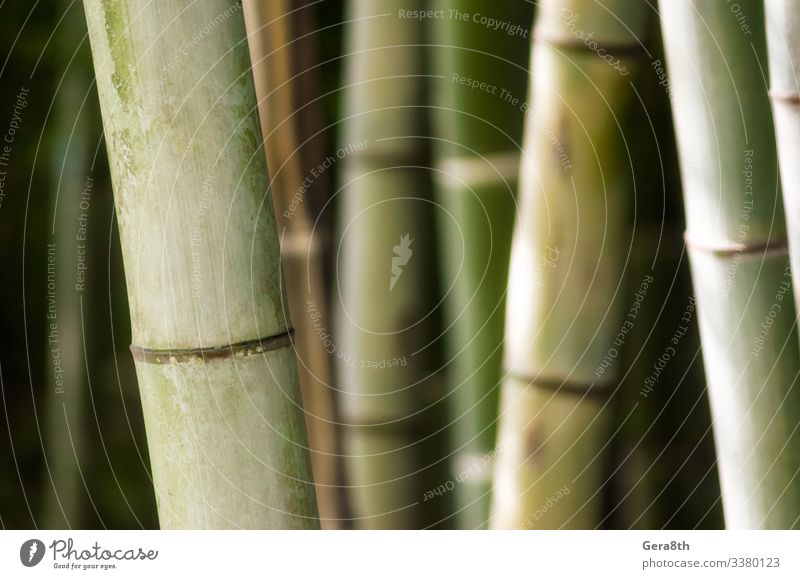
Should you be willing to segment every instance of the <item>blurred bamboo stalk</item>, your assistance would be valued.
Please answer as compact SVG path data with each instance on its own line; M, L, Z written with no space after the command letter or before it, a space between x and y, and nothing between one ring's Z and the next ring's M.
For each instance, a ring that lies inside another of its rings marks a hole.
M48 249L48 298L47 326L48 348L49 387L46 396L46 430L45 447L47 479L41 525L49 529L82 528L83 493L80 470L83 453L84 407L87 385L84 354L83 314L82 301L86 284L79 281L85 278L89 262L86 234L93 184L90 172L92 151L87 137L90 126L85 100L90 82L87 68L92 64L74 53L85 33L85 25L80 7L71 9L64 3L65 14L60 28L55 34L61 55L59 62L61 75L53 113L52 140L50 170L53 177L53 241Z
M344 461L355 525L360 528L418 528L437 521L432 502L425 502L424 494L447 479L437 480L425 454L432 440L431 417L440 395L434 369L434 319L431 313L436 302L435 252L426 141L423 27L418 20L401 15L424 6L421 0L393 0L379 3L368 0L350 0L347 5L342 124L341 184L338 223L336 307L333 346L336 352L343 429Z
M315 175L317 167L324 162L322 114L320 110L317 50L313 4L305 0L246 0L243 4L265 150L281 246L281 256L291 315L296 331L295 347L298 355L300 384L311 453L312 467L322 527L326 529L341 528L344 520L338 438L335 416L330 356L315 329L328 326L328 297L324 266L329 257L330 231L320 213L329 196L330 186L329 172Z
M629 209L633 199L622 119L633 96L630 82L646 27L648 5L624 0L544 0L538 4L530 68L533 72L529 92L532 108L527 117L519 188L520 210L512 244L506 324L506 374L501 391L498 449L491 523L492 528L594 528L600 521L604 475L603 454L608 443L611 412L606 400L616 385L620 367L617 357L631 323L625 302L625 248L631 237ZM647 291L647 277L637 291Z
M785 229L772 124L763 64L766 57L763 6L760 0L742 0L738 4L747 21L736 18L726 3L685 0L661 2L660 11L673 97L673 108L682 172L687 221L686 239L696 291L701 338L713 418L726 527L737 529L796 527L800 518L800 488L796 480L800 463L800 390L795 383L800 365Z
M448 16L432 21L434 80L432 86L434 131L435 175L440 261L443 271L442 294L446 296L445 306L448 406L452 455L451 475L460 481L454 488L457 527L470 529L486 527L489 517L492 466L491 459L495 445L498 395L500 381L508 263L516 205L515 201L527 81L528 28L532 20L532 5L523 1L487 3L481 0L437 0L436 8ZM476 14L508 25L497 31L471 18Z
M240 4L219 0L166 2L85 0L85 4L116 203L130 304L134 355L141 394L161 528L319 528L294 355L280 281L280 253L264 158L244 22Z

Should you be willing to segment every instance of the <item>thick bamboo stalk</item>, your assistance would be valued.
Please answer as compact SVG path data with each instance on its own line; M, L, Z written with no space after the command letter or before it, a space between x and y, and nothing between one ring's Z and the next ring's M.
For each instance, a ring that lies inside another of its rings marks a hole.
M506 325L505 377L501 391L498 455L492 503L492 528L591 528L599 523L604 469L602 455L608 441L611 410L606 404L620 370L615 358L624 341L628 309L625 304L624 251L630 237L629 206L633 200L622 122L633 93L630 83L646 24L647 5L619 0L547 0L538 4L531 60L530 111L527 116L519 192L520 208L512 245Z
M435 79L432 83L435 150L437 218L445 311L448 401L452 456L451 476L458 481L454 488L457 527L467 529L486 527L489 514L493 449L495 444L498 395L501 369L506 287L513 221L516 212L515 195L525 106L526 70L532 4L517 1L488 4L480 0L438 0L436 8L444 17L432 21L431 33ZM504 24L497 28L487 26L483 18Z
M323 265L329 257L329 229L321 211L328 197L331 173L316 171L325 159L322 146L323 128L320 110L313 8L305 0L249 0L243 3L262 131L281 246L281 253L291 315L296 327L296 347L299 363L300 384L311 453L312 466L322 526L327 529L341 528L344 519L338 452L338 434L335 419L330 357L315 329L328 326L327 291Z
M161 528L316 528L318 523L290 329L281 285L278 241L267 179L241 4L220 0L149 3L142 0L105 1L89 0L85 2L125 263L132 324L133 351L139 381Z
M433 503L424 501L424 494L447 478L427 477L426 448L433 439L428 436L429 404L439 398L434 377L432 310L435 301L436 279L433 273L433 217L426 160L422 23L402 14L422 7L422 1L399 0L377 3L367 0L351 0L347 5L345 80L343 88L342 150L339 204L336 282L332 295L336 306L335 329L331 347L337 357L340 403L344 432L345 469L355 526L363 528L417 528L432 522Z
M763 4L756 0L744 0L738 4L747 21L736 18L726 3L684 0L661 3L660 11L673 97L673 107L682 172L687 220L686 237L697 298L700 332L712 411L726 524L728 528L785 528L797 526L800 515L800 486L796 483L800 461L800 391L795 383L800 366L791 284L774 141L764 68L765 56Z

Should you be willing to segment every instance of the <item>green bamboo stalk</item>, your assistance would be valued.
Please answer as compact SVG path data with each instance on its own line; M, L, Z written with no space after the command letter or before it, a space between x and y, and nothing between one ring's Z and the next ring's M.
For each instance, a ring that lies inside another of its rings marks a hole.
M515 196L521 142L527 74L526 68L532 5L522 1L487 4L481 0L438 0L435 7L444 17L432 20L431 36L436 42L433 51L436 78L431 87L434 99L435 176L440 260L443 270L442 293L446 295L445 316L448 369L447 379L453 479L459 481L454 488L457 527L472 529L486 526L489 516L493 448L495 444L498 395L501 370L506 288L513 222L516 211ZM501 29L487 26L482 17L504 24Z
M317 528L318 523L291 336L280 281L280 257L272 205L266 193L268 184L241 5L220 0L149 3L143 0L85 1L125 264L132 324L133 344L161 528Z
M646 26L647 4L615 0L545 0L538 5L531 60L530 112L527 116L519 192L520 208L512 245L506 325L506 375L502 387L491 527L500 528L590 528L599 524L604 470L602 457L609 435L610 408L606 408L607 397L613 389L620 369L614 358L624 339L626 316L624 271L625 248L630 238L629 206L633 198L621 122L633 94L630 83Z
M698 305L698 317L715 434L726 527L738 529L795 527L800 517L800 490L796 478L800 462L800 428L800 390L794 385L800 367L790 275L771 115L765 78L765 43L763 3L755 0L739 1L741 19L724 3L683 0L661 3L661 20L672 87L674 116L682 172L687 221L686 237Z
M90 176L91 150L88 138L90 112L83 107L90 81L89 72L91 64L80 51L76 56L75 50L85 33L85 26L80 8L71 10L65 6L66 12L57 39L63 52L60 62L63 68L53 114L51 169L53 177L53 239L48 256L48 282L53 281L52 305L47 316L47 367L55 369L55 361L60 372L49 372L49 385L46 398L46 418L47 432L45 446L47 469L46 487L52 487L52 492L47 491L41 520L44 529L82 528L83 492L79 470L84 447L83 440L84 397L87 387L84 365L84 342L81 300L82 285L75 273L86 274L77 267L88 267L88 254L85 234L89 202L94 182Z
M422 8L422 1L394 0L378 3L367 0L352 0L347 4L343 130L341 186L339 202L336 284L332 296L336 303L332 349L336 353L343 429L344 463L355 526L362 528L415 528L431 523L432 503L423 499L430 485L445 483L446 479L427 481L426 447L429 440L429 403L438 399L436 378L431 376L435 354L431 346L436 279L433 273L433 219L426 159L422 24L404 12Z
M344 517L340 496L341 479L331 373L331 360L315 328L327 326L327 295L323 264L328 261L329 231L320 215L329 193L329 171L318 175L316 169L324 159L321 140L323 135L315 57L316 49L312 9L301 2L286 0L251 0L243 4L262 130L281 245L281 255L288 293L290 314L296 325L296 346L299 362L300 384L311 453L312 467L322 526L326 529L341 528Z

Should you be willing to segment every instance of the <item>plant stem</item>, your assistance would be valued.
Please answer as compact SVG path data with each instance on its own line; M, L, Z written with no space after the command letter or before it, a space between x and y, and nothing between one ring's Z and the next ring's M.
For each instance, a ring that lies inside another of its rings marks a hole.
M431 344L436 334L432 312L436 302L432 204L429 195L424 98L423 27L416 19L401 16L401 12L422 8L422 1L395 0L378 3L365 0L352 0L348 3L342 127L344 158L336 161L342 165L339 206L336 283L333 294L337 304L333 345L336 352L344 433L345 467L355 525L361 528L415 528L436 522L433 502L424 502L425 492L447 479L433 475L436 466L425 464L426 454L431 447L436 403L440 398L435 370L436 353Z
M795 527L800 516L800 489L796 478L800 462L800 391L795 384L800 365L783 212L765 73L765 39L762 1L747 0L737 3L746 18L746 30L727 3L681 0L661 3L661 19L673 96L673 109L682 174L687 220L686 238L697 299L699 324L714 427L726 526L735 529Z
M330 232L320 213L330 191L328 171L315 176L318 167L324 160L322 145L322 120L317 97L319 84L315 66L316 48L312 7L287 0L250 0L243 3L262 129L281 244L281 254L291 314L296 326L296 346L299 363L300 384L311 453L312 466L322 526L326 529L341 528L344 517L340 498L341 476L338 455L338 435L335 421L330 358L315 329L328 326L327 291L323 267L329 256Z
M165 528L317 528L318 522L293 349L280 281L280 255L271 200L266 194L268 184L241 5L220 0L162 2L85 0L124 258L132 324L133 352L136 363L161 526Z
M787 222L790 259L794 273L800 271L800 167L796 161L800 152L800 90L798 83L800 59L800 37L797 32L800 19L800 4L793 0L765 0L770 81L770 92L782 181L783 201ZM800 284L795 284L793 289L796 304L800 296Z
M646 26L646 4L614 0L546 0L538 4L531 60L530 110L526 116L525 137L519 190L520 208L512 245L506 324L506 374L501 391L499 434L491 526L495 528L591 528L599 523L604 469L602 456L608 442L611 411L606 405L619 371L617 343L626 319L624 267L625 247L630 236L629 206L633 199L622 122L633 93L630 82Z
M489 517L491 481L491 458L495 444L498 396L501 370L506 288L512 229L516 210L515 195L525 106L526 68L532 5L522 2L485 3L479 0L438 0L436 8L448 16L431 22L431 37L438 41L433 50L435 78L430 91L434 96L435 176L440 259L443 270L442 293L446 295L445 316L448 369L447 377L449 421L451 426L452 475L461 481L454 488L457 527L470 529L485 527ZM473 20L476 14L514 27L515 33L493 29ZM471 86L476 83L486 83L487 91Z

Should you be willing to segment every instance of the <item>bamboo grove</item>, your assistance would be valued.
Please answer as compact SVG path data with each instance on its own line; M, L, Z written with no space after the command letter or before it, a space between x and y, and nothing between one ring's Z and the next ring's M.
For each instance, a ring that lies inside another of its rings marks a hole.
M70 8L55 43L80 44L84 19L94 67L60 56L64 72L53 105L47 184L48 246L74 254L87 174L108 157L108 184L111 233L120 247L119 293L110 315L130 322L130 348L113 352L137 384L145 449L141 461L162 529L536 529L675 528L787 529L800 527L800 354L796 276L800 261L800 0L660 0L384 0L202 0L83 0L83 18ZM80 340L97 309L72 289L70 262L55 261L47 272L59 313L65 398L40 393L45 469L34 518L46 527L76 526L87 510L79 466L90 459L86 443L68 438L96 412L92 363L110 355L102 340ZM47 393L62 388L49 377Z

